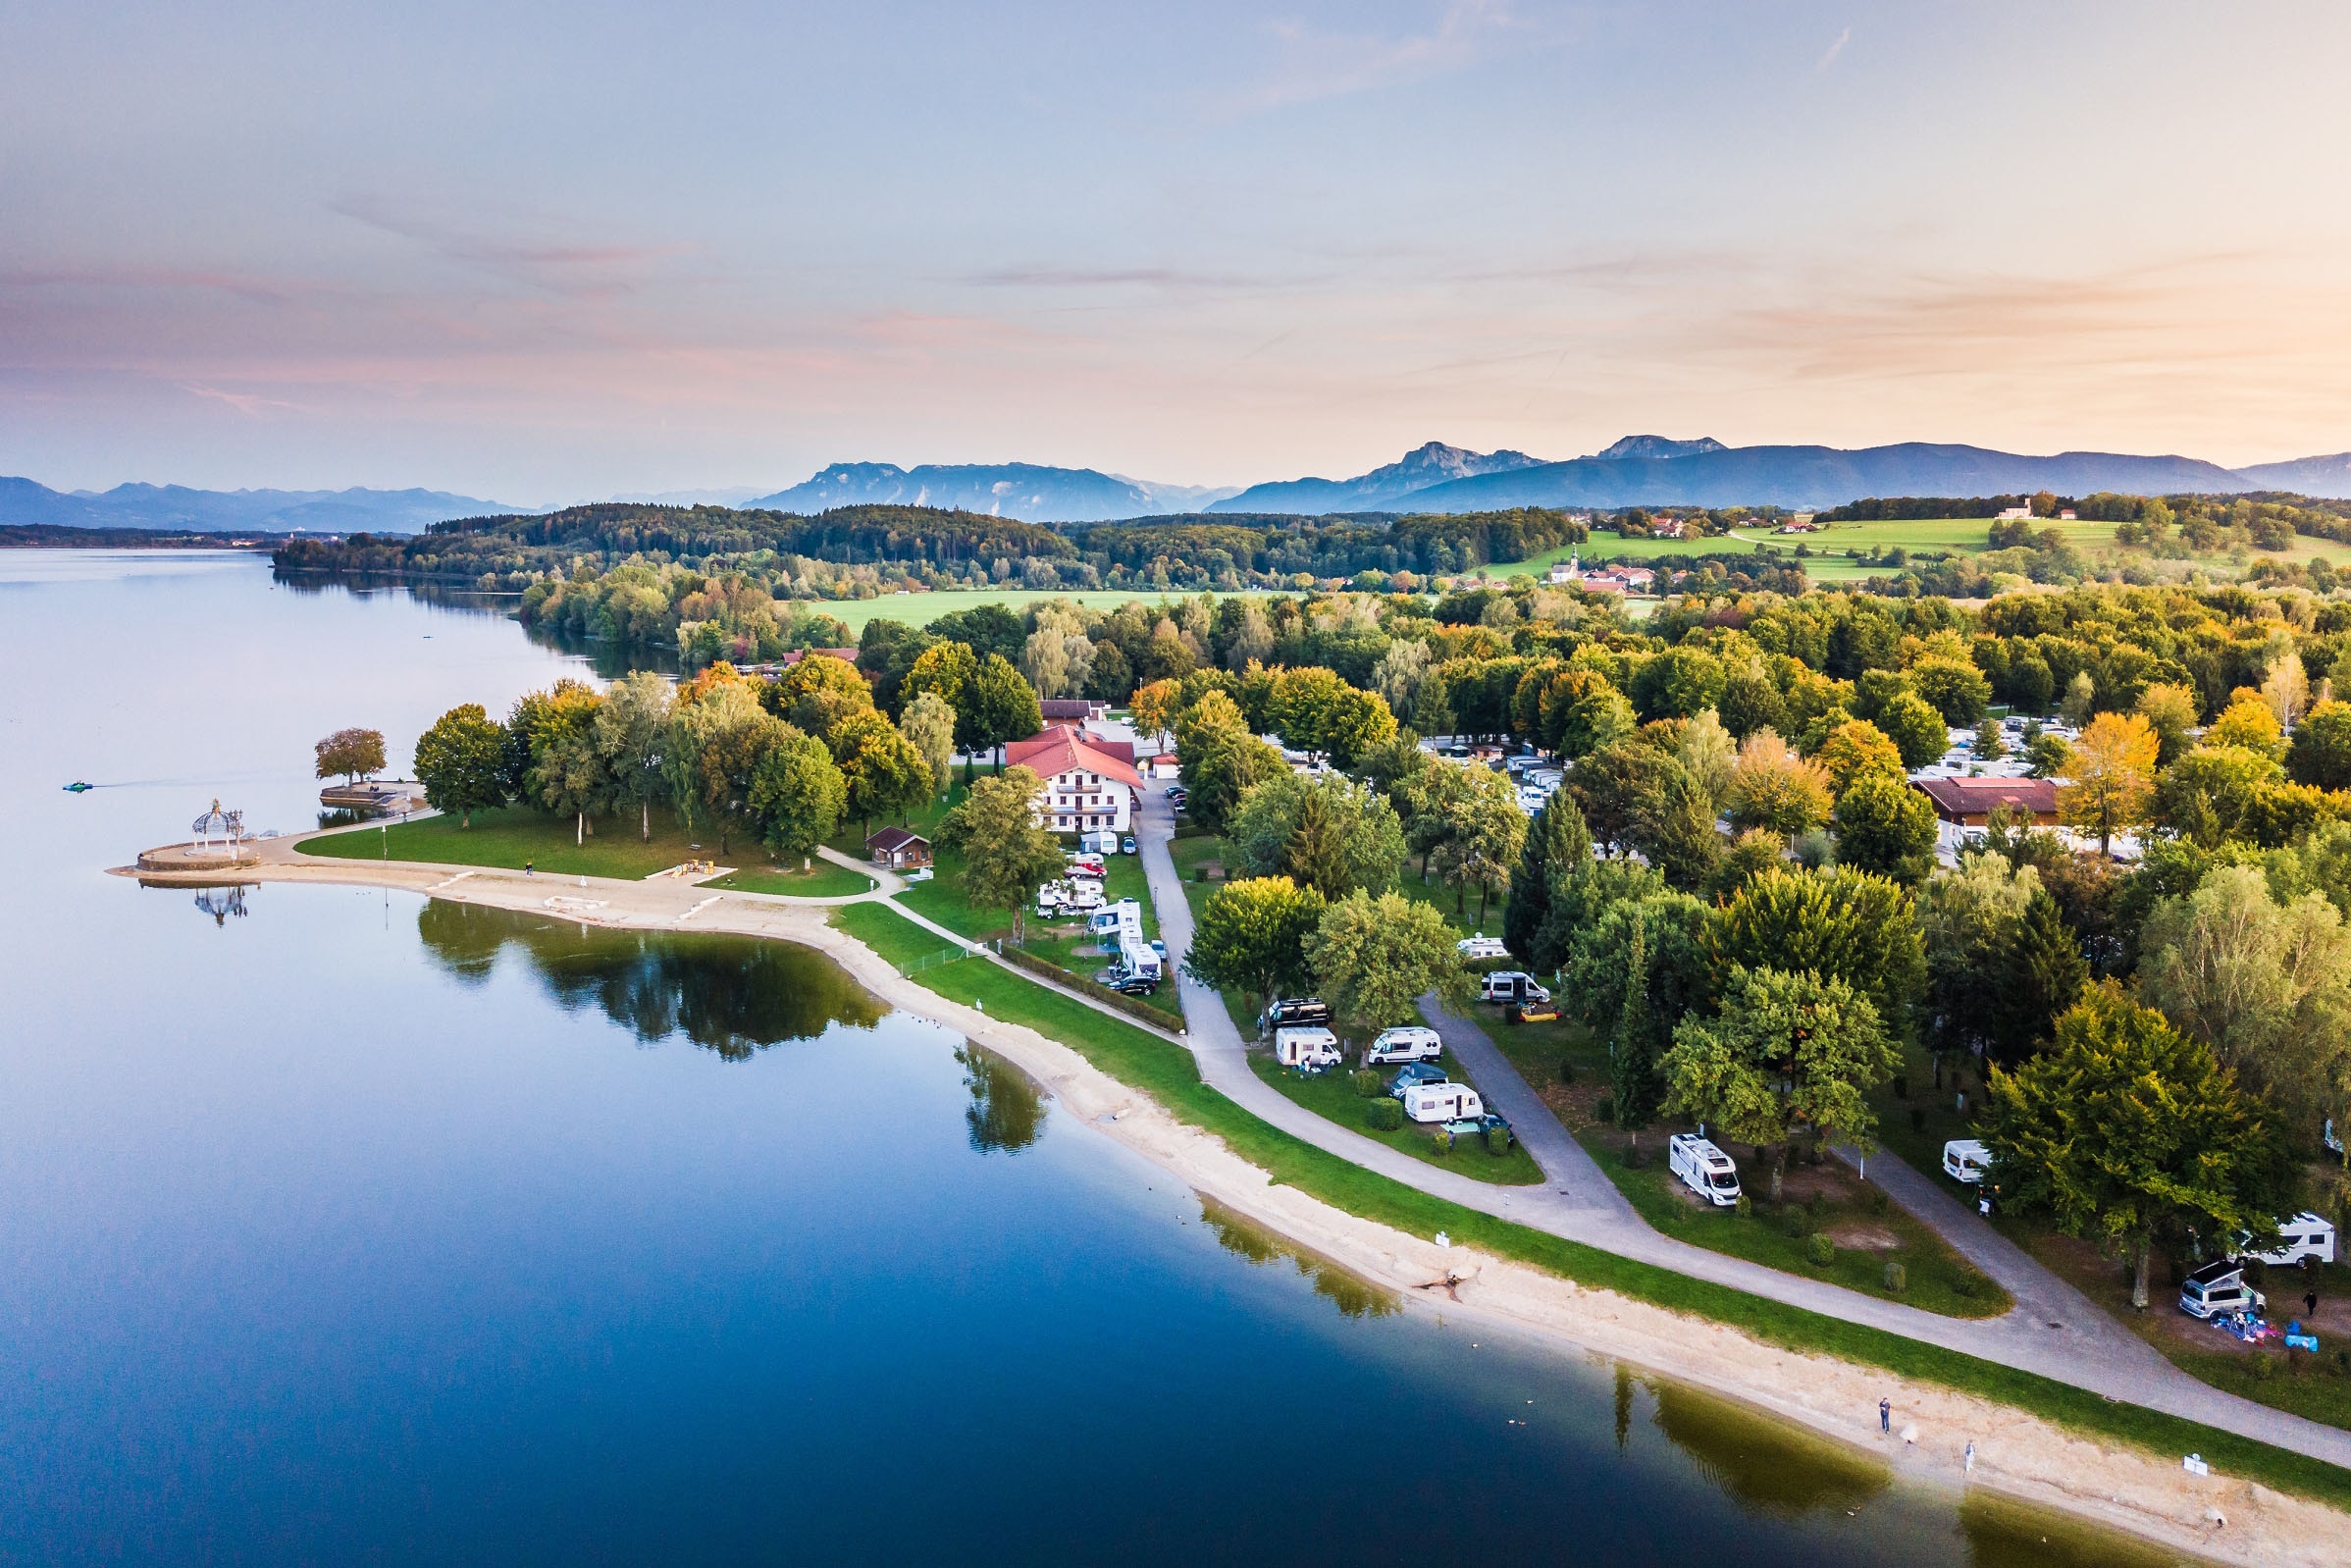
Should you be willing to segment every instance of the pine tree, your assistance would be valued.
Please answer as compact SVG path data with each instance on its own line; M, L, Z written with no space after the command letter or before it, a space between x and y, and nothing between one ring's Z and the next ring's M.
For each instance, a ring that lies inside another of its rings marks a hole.
M1645 913L1636 906L1627 962L1627 984L1624 1003L1610 1042L1611 1085L1617 1124L1634 1135L1652 1121L1661 1093L1656 1063L1657 1052L1648 998L1649 970Z
M1552 886L1571 879L1578 867L1592 859L1592 838L1580 809L1563 790L1553 794L1531 827L1521 853L1518 870L1512 878L1503 920L1503 938L1511 953L1540 972L1556 968L1562 955L1556 950L1537 951L1544 945L1539 940L1553 903Z
M1992 1006L1990 1055L2003 1065L2012 1066L2036 1054L2049 1040L2055 1019L2077 1004L2090 976L2076 937L2064 920L2055 901L2045 889L2035 892L2010 943L2004 972Z

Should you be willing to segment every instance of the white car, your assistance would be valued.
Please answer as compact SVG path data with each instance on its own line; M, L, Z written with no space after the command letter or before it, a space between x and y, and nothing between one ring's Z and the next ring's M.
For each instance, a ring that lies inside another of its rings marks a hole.
M1979 1139L1949 1140L1944 1146L1942 1164L1946 1175L1964 1184L1975 1185L1983 1181L1990 1163L1989 1151Z
M1441 1039L1434 1028L1423 1026L1399 1026L1384 1030L1365 1048L1363 1061L1366 1068L1378 1065L1437 1061L1442 1053Z
M1502 939L1482 934L1457 941L1457 950L1464 959L1477 960L1508 957L1508 950Z

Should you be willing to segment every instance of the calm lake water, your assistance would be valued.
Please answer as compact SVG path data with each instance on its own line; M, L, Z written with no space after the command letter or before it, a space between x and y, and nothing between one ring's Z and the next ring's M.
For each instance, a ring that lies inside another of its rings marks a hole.
M216 794L256 828L311 825L310 742L348 723L385 729L394 752L455 702L492 708L583 664L492 616L396 593L289 592L253 557L0 551L0 824L18 871L0 914L9 976L0 1045L0 1555L12 1560L491 1560L1489 1561L1982 1564L2152 1562L2139 1548L2023 1512L1907 1488L1872 1463L1676 1385L1444 1324L1287 1252L1042 1103L1021 1077L934 1025L884 1009L812 955L730 938L629 936L360 889L148 890L98 870L177 837Z

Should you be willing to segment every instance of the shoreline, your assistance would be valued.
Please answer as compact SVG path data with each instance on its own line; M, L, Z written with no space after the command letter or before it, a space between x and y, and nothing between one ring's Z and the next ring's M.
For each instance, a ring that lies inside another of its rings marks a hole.
M800 943L826 955L875 997L1002 1054L1055 1097L1069 1115L1142 1156L1195 1191L1416 1307L1468 1317L1547 1347L1601 1355L1734 1400L1879 1458L1903 1481L1959 1493L1971 1486L2220 1562L2351 1565L2351 1522L2331 1507L2223 1476L2196 1477L2147 1451L2072 1433L2028 1413L1880 1370L1766 1344L1730 1325L1688 1316L1464 1247L1446 1247L1337 1209L1272 1176L1056 1040L950 1001L905 977L865 944L827 923L832 905L705 892L697 884L536 876L496 868L305 858L292 838L265 841L253 862L166 872L115 866L111 872L164 887L269 881L391 887L470 904L619 928L708 931ZM1873 1419L1881 1395L1897 1406L1892 1436L1880 1436ZM1962 1468L1968 1440L1978 1449L1972 1474Z

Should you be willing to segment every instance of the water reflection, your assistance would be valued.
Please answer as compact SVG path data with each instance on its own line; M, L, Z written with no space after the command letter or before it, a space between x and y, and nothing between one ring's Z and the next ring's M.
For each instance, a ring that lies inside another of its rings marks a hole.
M680 1034L730 1061L749 1060L758 1050L787 1041L815 1038L834 1022L869 1028L889 1011L818 952L788 943L723 935L621 931L550 921L543 917L433 899L418 912L418 932L426 950L444 970L469 985L485 982L504 954L512 951L531 966L550 996L568 1012L594 1007L652 1045Z
M965 1110L970 1147L976 1153L1019 1153L1036 1143L1044 1124L1044 1101L1040 1090L1023 1072L996 1054L968 1041L954 1053L966 1071L965 1083L972 1103Z
M1400 1301L1394 1293L1361 1280L1331 1261L1316 1256L1211 1199L1201 1198L1202 1220L1226 1249L1256 1265L1268 1265L1283 1259L1292 1263L1299 1274L1311 1280L1315 1292L1332 1302L1342 1316L1357 1319L1388 1317L1400 1312Z
M1855 1510L1885 1492L1892 1483L1891 1471L1878 1461L1736 1403L1663 1379L1642 1380L1654 1401L1653 1423L1658 1431L1683 1451L1705 1477L1747 1510L1783 1519Z
M1959 1503L1958 1526L1968 1549L1971 1568L2039 1568L2060 1561L2071 1568L2184 1568L2201 1560L2084 1523L2065 1515L2029 1506L1981 1491L1970 1491Z
M217 926L225 926L230 917L246 917L245 892L246 883L224 886L199 888L195 891L193 902L196 909L213 917Z

